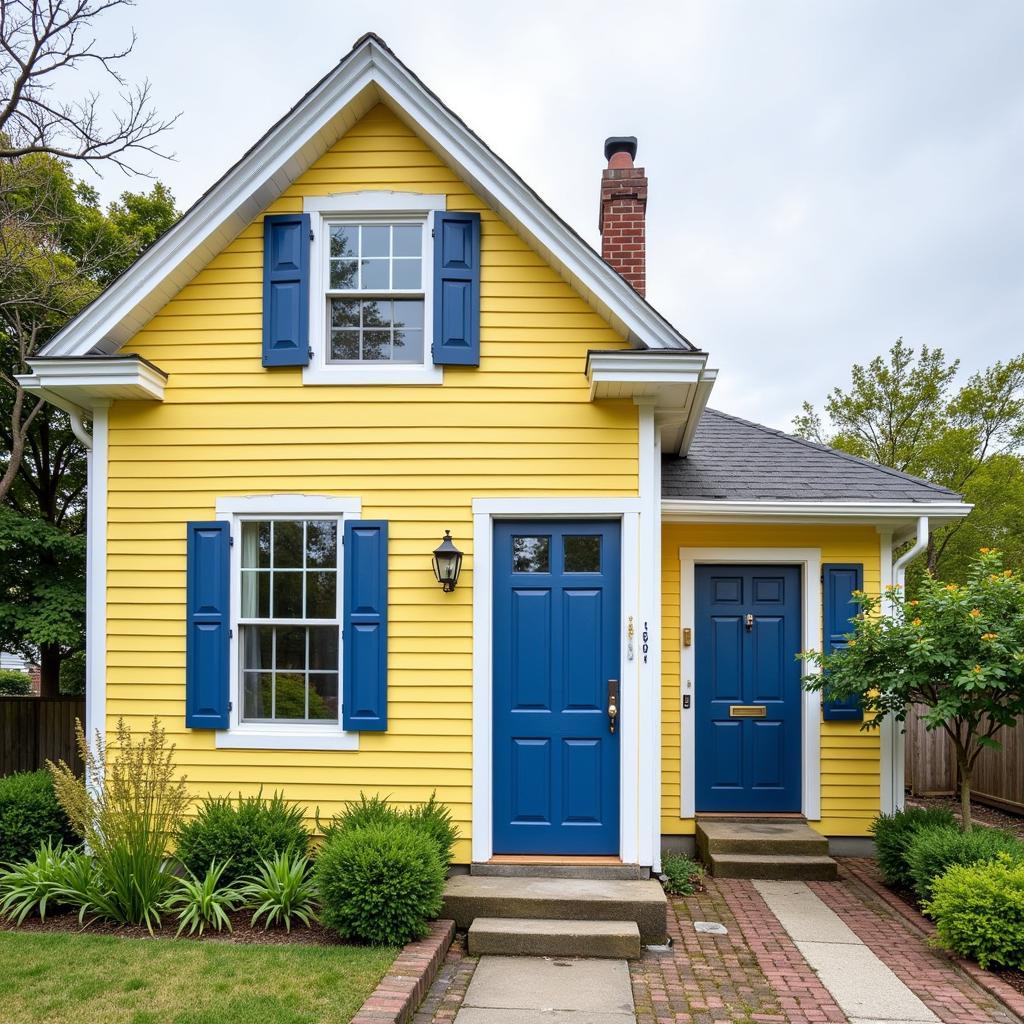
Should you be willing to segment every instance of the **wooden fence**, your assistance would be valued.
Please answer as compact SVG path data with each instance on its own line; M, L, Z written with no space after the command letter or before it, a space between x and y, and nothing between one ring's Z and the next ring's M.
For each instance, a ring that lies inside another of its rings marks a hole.
M925 796L956 793L958 788L957 765L951 743L943 730L926 731L922 722L923 708L915 706L908 715L905 752L906 784L912 794ZM972 794L978 801L1024 814L1024 721L1013 729L1003 729L996 735L1002 749L985 749L976 762L972 784Z
M78 772L83 768L75 742L75 718L84 721L85 711L85 699L76 697L42 698L22 696L0 696L0 777L14 772L35 770L44 766L46 760L64 760Z

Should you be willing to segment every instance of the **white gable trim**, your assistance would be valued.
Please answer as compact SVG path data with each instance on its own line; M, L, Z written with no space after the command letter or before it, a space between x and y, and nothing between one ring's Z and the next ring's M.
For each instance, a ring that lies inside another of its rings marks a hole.
M139 330L181 288L377 102L383 102L401 118L570 282L595 309L639 347L692 350L693 346L636 293L631 286L559 218L395 57L376 36L367 36L277 124L165 234L95 300L50 341L41 354L48 356L114 352Z

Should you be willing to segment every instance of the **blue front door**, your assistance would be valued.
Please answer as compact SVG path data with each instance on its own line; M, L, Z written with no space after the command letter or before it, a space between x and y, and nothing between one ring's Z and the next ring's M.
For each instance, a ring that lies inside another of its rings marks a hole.
M696 567L695 641L696 810L707 812L799 812L801 808L801 668L796 656L801 648L801 572L798 567L701 565Z
M609 681L620 678L620 536L618 523L538 521L497 524L494 532L493 713L493 849L497 854L617 854L619 850L619 738L621 714L612 733L608 711Z

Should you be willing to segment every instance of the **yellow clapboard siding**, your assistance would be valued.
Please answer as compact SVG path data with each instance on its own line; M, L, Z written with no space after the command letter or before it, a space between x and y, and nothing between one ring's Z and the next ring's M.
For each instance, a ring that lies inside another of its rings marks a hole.
M377 106L271 204L270 212L301 211L303 196L372 189L447 193L449 208L482 210L481 366L446 369L442 386L302 387L299 369L264 370L261 363L262 216L255 219L132 339L126 346L170 372L163 404L115 403L110 414L108 542L108 714L143 730L157 713L177 745L177 759L195 794L284 790L288 796L329 815L362 792L389 794L399 802L425 799L433 791L451 806L462 835L455 857L469 860L472 728L472 497L492 495L635 495L637 491L637 410L628 402L591 403L584 370L587 349L624 346L624 340L386 108ZM272 751L215 749L213 734L184 728L184 597L185 521L211 518L218 496L299 492L361 497L365 515L390 522L389 611L389 730L361 736L359 751ZM428 555L448 527L466 555L460 589L444 596L433 580Z
M874 528L862 526L804 526L664 524L662 534L662 619L663 641L662 685L662 827L664 834L692 834L693 821L680 818L680 581L679 548L686 547L762 548L779 547L820 547L823 562L862 562L866 589L877 594L880 584L880 539ZM880 806L879 740L877 732L860 730L859 724L822 722L820 758L822 821L814 824L823 834L863 836Z

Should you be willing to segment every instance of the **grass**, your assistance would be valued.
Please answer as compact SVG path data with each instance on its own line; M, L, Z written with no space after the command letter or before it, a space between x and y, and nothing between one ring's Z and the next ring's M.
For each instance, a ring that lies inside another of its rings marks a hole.
M101 1021L105 1024L319 1024L322 1020L345 1024L373 990L396 956L395 949L336 946L239 945L181 940L152 940L60 933L40 934L0 932L0 1021L17 1021L21 1024L79 1024L83 1021Z

